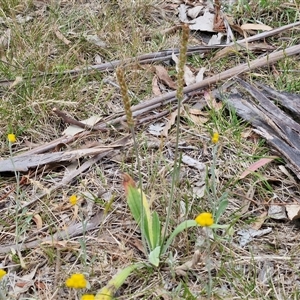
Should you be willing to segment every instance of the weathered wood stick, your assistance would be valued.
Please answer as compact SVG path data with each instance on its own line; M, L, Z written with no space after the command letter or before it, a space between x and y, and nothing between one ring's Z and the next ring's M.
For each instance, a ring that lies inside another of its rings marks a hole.
M198 83L193 84L188 86L183 89L184 95L192 92L228 79L248 71L254 70L254 69L270 65L285 57L292 56L300 53L300 45L296 45L283 50L277 51L260 58L254 60L237 66L213 76L209 77ZM147 111L151 111L156 108L166 103L170 103L176 101L176 91L173 91L162 95L143 102L137 105L131 107L134 116L137 116L145 112L145 108L147 108ZM126 116L122 116L99 124L94 126L94 129L102 129L110 125L114 125L118 123L126 120Z

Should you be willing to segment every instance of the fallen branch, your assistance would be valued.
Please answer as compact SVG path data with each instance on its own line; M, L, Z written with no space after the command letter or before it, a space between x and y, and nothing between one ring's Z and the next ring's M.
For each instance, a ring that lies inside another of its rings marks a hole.
M133 63L146 64L153 63L157 61L162 61L166 60L171 59L172 53L179 54L179 48L173 48L175 49L170 49L152 53L141 55L134 58L130 58L123 60L115 60L110 62L97 65L88 66L84 68L80 69L67 70L63 72L49 73L44 73L31 77L32 82L33 81L40 77L60 76L64 74L68 75L75 76L81 73L89 73L96 70L99 71L112 71L117 67L123 65L123 66L128 65ZM208 52L214 49L222 48L235 45L236 44L242 45L269 37L273 36L282 32L293 28L300 25L300 21L294 23L283 26L272 30L257 34L253 36L240 40L238 40L226 45L200 46L194 46L188 48L187 55L190 55ZM0 85L4 86L8 86L14 82L14 80L1 80Z
M65 161L70 161L78 159L83 156L94 155L114 149L109 147L103 147L101 148L83 149L77 150L58 152L46 153L44 154L26 155L12 157L4 160L0 160L0 172L12 172L16 171L21 172L26 172L29 168L33 168L45 165L46 164L55 163Z
M260 58L254 60L240 65L232 68L221 73L207 78L200 82L188 86L183 89L184 95L192 92L228 79L248 71L273 64L279 60L286 57L295 55L300 53L300 45L296 45L283 50L277 51ZM177 101L176 96L176 90L171 92L167 93L143 102L137 105L131 107L132 112L134 117L136 117L147 111L153 111L154 109L163 105ZM102 130L108 126L115 125L126 120L126 116L124 115L117 118L110 120L106 120L94 126L94 129Z
M185 87L183 91L185 95L208 86L233 77L248 71L261 67L268 66L285 57L295 55L300 53L300 45L296 45L289 48L275 52L258 59L252 61L232 68L221 73L205 79L198 83ZM170 92L143 102L137 105L131 107L134 117L138 117L146 112L150 112L159 107L176 101L176 91ZM86 131L74 136L65 136L55 140L45 145L40 146L20 155L25 155L41 153L51 150L61 143L69 143L77 139L90 134L90 131ZM115 118L111 117L93 126L94 130L104 131L108 128L122 122L126 121L126 116L123 114L122 116ZM153 120L162 116L158 114L145 119L146 121L150 119ZM136 123L140 124L143 122L138 122Z

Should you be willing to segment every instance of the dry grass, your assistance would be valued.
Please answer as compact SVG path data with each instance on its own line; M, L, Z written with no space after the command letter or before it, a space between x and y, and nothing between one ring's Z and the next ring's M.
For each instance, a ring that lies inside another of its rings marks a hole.
M14 155L29 148L25 141L36 144L46 143L59 137L66 126L52 111L55 106L80 120L96 115L113 115L123 110L122 100L118 89L104 80L116 81L114 72L96 72L79 75L75 78L62 74L58 76L48 75L32 81L32 77L42 72L53 73L93 64L97 55L105 62L178 46L179 34L161 35L161 31L179 22L175 13L167 7L168 2L152 0L140 1L92 1L18 1L0 0L0 34L8 33L10 38L6 46L0 46L0 77L13 80L20 75L24 80L15 87L0 87L1 158L10 156L6 138L7 133L15 132L19 140L12 148ZM18 211L19 207L30 201L34 195L45 192L61 181L69 165L58 165L31 171L20 175L21 185L17 186L14 174L0 174L0 245L6 245L40 240L102 211L112 204L99 229L53 244L40 244L35 247L18 252L12 251L0 254L0 263L8 272L9 299L76 299L74 293L63 286L69 274L79 272L85 273L92 287L88 290L93 293L106 284L116 272L134 262L147 261L141 250L140 235L128 209L121 184L121 172L127 172L137 179L140 170L144 189L163 220L168 202L173 168L176 128L172 128L167 139L152 137L144 126L137 129L139 153L142 167L138 170L132 145L114 152L79 176L67 186L50 193L28 208ZM235 233L231 238L221 232L212 243L210 254L203 246L202 229L198 228L182 233L175 241L160 268L146 268L132 274L116 295L121 299L207 299L207 255L211 261L213 282L212 291L213 299L298 299L300 279L298 258L300 233L298 227L291 222L266 219L263 228L270 227L274 230L268 235L256 239L244 248L239 247L237 231L250 225L266 210L271 201L282 204L300 201L299 181L290 173L285 174L281 171L282 161L275 161L239 182L238 177L248 166L259 158L272 154L272 149L232 112L224 108L219 111L209 110L210 120L201 126L184 117L181 121L180 142L183 153L211 166L213 146L210 142L210 134L217 130L221 136L216 163L217 197L228 191L229 205L220 222L234 225ZM196 197L191 190L203 175L182 163L176 188L170 224L173 228L185 218L193 219L200 211L211 210L211 196L208 190L203 198ZM253 8L241 4L233 9L232 13L237 22L261 22L275 27L299 20L299 3L290 4L280 1L277 7L266 1L257 1ZM275 67L280 76L273 70L263 69L244 77L255 78L275 88L299 93L300 87L297 72L300 65L298 57L281 60ZM127 87L137 96L133 103L152 97L151 85L153 74L150 68L137 66L126 70ZM196 68L204 66L209 69L207 74L215 74L258 55L254 53L244 53L212 61L210 56L189 58L189 64ZM96 132L63 148L87 147L91 142L107 145L128 134L127 129L122 124L105 133ZM269 40L275 47L280 48L299 43L299 27ZM100 47L86 41L86 35L97 35L106 46ZM80 203L78 211L69 205L68 199L71 194L79 195ZM24 276L31 273L29 288L19 294L17 290L24 286ZM189 270L182 265L196 257L199 251L200 255L197 263ZM57 29L71 42L67 44L56 36ZM24 23L18 18L33 17ZM211 173L207 174L207 184L211 183ZM37 228L39 217L42 221L42 228ZM169 66L170 73L174 73L174 66ZM190 107L197 99L185 105ZM184 271L178 275L180 265Z

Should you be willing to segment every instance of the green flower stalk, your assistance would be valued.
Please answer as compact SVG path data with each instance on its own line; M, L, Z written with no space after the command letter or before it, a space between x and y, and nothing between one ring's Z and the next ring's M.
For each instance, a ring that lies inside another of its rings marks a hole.
M137 140L135 135L134 126L134 122L131 109L131 105L128 93L128 88L125 81L124 74L123 70L121 68L117 68L116 73L117 78L119 83L122 97L124 106L124 109L127 121L128 126L131 132L134 146L139 173L139 182L140 186L142 186L141 167L139 156L139 152ZM141 220L142 228L144 227L145 217L144 206L141 204L142 209L141 214ZM145 236L143 234L142 236L142 242L146 251L147 251ZM142 193L140 193L140 202L143 203L143 200Z
M176 131L176 145L174 157L174 167L171 186L170 195L168 203L166 222L162 240L165 241L169 224L172 204L174 200L175 189L176 179L176 175L178 172L180 163L178 146L179 144L179 132L180 118L181 106L183 99L184 74L184 68L186 63L187 51L189 35L189 27L187 23L182 26L182 32L180 48L179 61L178 66L177 87L177 91L176 95L178 100L177 116L176 123L177 130Z
M109 281L107 285L100 290L96 295L94 299L97 300L112 300L115 293L121 286L125 281L130 274L136 269L142 266L142 264L134 264L130 266L129 266L122 270L118 273Z

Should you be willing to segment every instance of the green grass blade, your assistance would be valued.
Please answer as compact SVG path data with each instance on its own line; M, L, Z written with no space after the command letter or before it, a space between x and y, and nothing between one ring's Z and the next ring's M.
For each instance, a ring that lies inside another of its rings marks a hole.
M152 247L153 247L152 251L155 247L160 246L161 246L161 227L159 217L156 211L154 211L152 215L152 226L153 242Z

